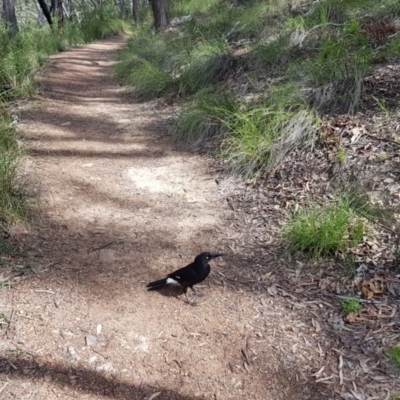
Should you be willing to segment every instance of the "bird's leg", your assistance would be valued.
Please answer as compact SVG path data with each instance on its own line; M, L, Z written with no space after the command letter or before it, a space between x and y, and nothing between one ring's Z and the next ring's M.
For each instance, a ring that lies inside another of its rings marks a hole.
M186 297L186 298L188 304L193 306L193 303L191 302L190 301L187 294L187 288L184 288L183 290Z
M193 288L195 287L190 287L194 293L196 297L201 297L204 295L200 293Z

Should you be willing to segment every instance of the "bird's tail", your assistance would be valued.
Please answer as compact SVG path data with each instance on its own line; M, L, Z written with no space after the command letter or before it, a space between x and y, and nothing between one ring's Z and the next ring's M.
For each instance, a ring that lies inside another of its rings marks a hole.
M148 283L146 287L149 289L147 290L155 290L164 286L167 284L167 278L163 279Z

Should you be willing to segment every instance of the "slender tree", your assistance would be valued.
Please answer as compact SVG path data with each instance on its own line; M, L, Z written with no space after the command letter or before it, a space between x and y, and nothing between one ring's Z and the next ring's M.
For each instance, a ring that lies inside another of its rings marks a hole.
M169 24L169 20L167 7L166 0L151 0L151 4L154 18L154 24L156 31L162 30L166 28Z
M140 23L139 22L139 17L138 4L138 0L132 0L132 10L133 18L136 24Z
M63 25L64 21L64 13L63 4L63 0L57 0L55 1L55 5L54 14L57 16L58 20L58 25L61 27Z
M41 9L43 13L43 14L48 22L51 27L52 25L52 21L50 11L45 0L37 0Z
M18 25L15 11L15 7L14 0L3 0L3 17L10 34L11 35L13 36L18 33Z

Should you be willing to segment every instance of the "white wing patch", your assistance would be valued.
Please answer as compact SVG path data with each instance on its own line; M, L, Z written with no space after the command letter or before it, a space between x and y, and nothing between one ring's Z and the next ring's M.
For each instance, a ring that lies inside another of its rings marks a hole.
M165 283L170 284L179 284L178 281L170 277L168 279L167 277L167 282ZM180 277L178 276L175 277L178 279L180 279Z

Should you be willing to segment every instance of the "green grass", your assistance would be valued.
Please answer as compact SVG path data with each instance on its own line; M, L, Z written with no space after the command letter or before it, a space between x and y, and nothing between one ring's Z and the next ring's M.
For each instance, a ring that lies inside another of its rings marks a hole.
M81 43L85 43L93 40L102 38L108 35L124 31L126 24L116 16L115 7L110 3L104 2L94 10L82 12L82 20L80 24L76 21L66 21L62 28L57 27L57 23L51 30L47 25L40 27L33 25L21 26L20 31L16 36L10 38L4 27L0 27L0 90L3 98L12 99L31 96L35 91L34 77L40 68L48 59L50 55Z
M156 35L149 35L147 29L139 29L124 50L120 52L120 60L115 69L116 76L126 84L131 85L139 96L146 99L150 99L167 95L182 95L186 96L197 93L221 80L232 67L233 61L226 50L226 45L223 41L203 42L192 40L185 40L179 35L169 32L160 33Z
M174 126L175 139L188 148L203 148L206 140L218 138L213 144L214 151L226 158L231 171L246 176L259 176L289 155L291 151L310 141L316 130L316 120L326 114L353 113L362 107L363 79L376 61L397 54L400 48L400 37L396 35L390 38L385 46L375 47L365 28L365 20L372 14L381 18L396 19L400 14L400 7L395 0L387 0L378 4L371 0L353 0L345 1L325 0L317 3L297 16L288 12L288 2L254 0L233 2L229 0L174 1L170 4L171 16L191 15L190 19L166 32L152 35L148 23L137 29L127 47L120 54L120 60L116 68L116 76L126 84L131 85L139 96L146 99L173 96L187 102L180 113ZM232 94L232 76L242 84L234 88L236 98L234 102L226 101ZM239 96L253 92L258 101L242 101ZM337 155L338 162L344 162L347 154L340 148ZM239 93L247 81L248 88ZM218 93L215 102L212 93Z
M210 138L218 138L221 145L220 153L227 161L232 172L248 177L252 177L261 174L288 155L294 148L298 148L311 141L315 134L315 118L309 110L305 109L292 86L282 85L270 90L269 96L263 99L248 103L238 101L230 94L220 95L213 93L203 94L196 96L193 102L181 112L174 125L174 135L177 141L190 148L199 148Z
M339 148L336 156L339 163L343 164L345 162L347 155L346 150L343 148Z
M348 249L361 243L366 229L365 221L356 214L346 196L331 204L311 207L301 210L293 215L283 232L283 236L288 243L291 251L298 252L302 252L314 258L335 256L341 253L345 254Z
M27 200L26 191L18 175L18 169L21 152L18 147L14 130L10 124L10 119L3 115L0 119L0 227L5 230L7 226L13 220L25 217L27 212Z
M361 308L360 301L358 298L347 298L342 300L341 301L341 305L342 311L346 314L353 313L357 313L360 309Z
M133 86L134 86L136 94L143 99L150 99L171 93L172 94L177 91L173 89L176 87L174 80L171 75L148 61L143 60L132 69L126 81Z
M388 352L387 352L394 364L399 370L400 368L400 348L399 346L395 346L388 350Z
M170 6L169 12L171 17L177 17L181 16L197 14L205 12L214 6L218 5L221 0L195 0L179 1L173 0L175 1L171 1Z
M193 100L189 106L183 109L174 122L173 127L173 136L176 141L185 148L190 149L199 149L204 147L206 141L212 139L221 138L226 131L226 126L224 122L238 110L239 105L232 95L228 93L219 94L217 93L199 93Z

